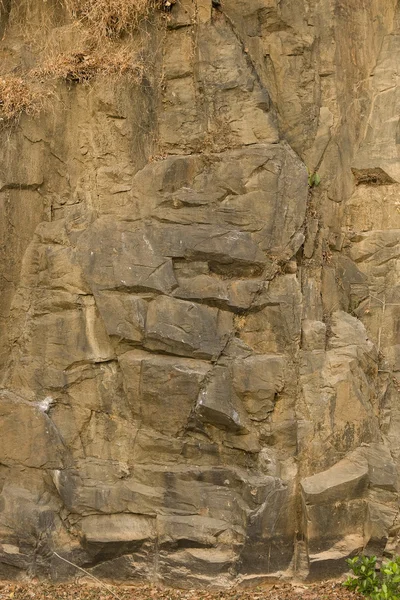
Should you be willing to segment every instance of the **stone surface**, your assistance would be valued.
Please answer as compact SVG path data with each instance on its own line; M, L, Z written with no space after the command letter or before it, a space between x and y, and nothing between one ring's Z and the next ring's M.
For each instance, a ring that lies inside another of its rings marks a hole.
M234 388L240 398L242 398L247 411L251 419L261 421L267 418L269 413L273 412L277 398L277 394L283 390L285 378L285 357L277 355L257 355L240 360L235 361L233 365L233 382Z
M310 575L323 576L337 569L343 568L344 559L354 552L366 547L383 552L395 520L397 496L396 490L392 487L394 462L387 447L379 444L372 444L359 447L329 469L302 480L301 485L302 490L304 522L306 523L306 537L310 554ZM388 490L382 503L383 497L377 494L377 488Z
M214 308L205 307L192 302L188 302L165 297L159 297L150 303L146 319L145 338L145 347L151 350L157 350L179 355L209 359L216 359L223 350L233 329L232 320L229 314Z
M326 340L326 324L320 321L303 320L302 325L302 348L305 350L325 350Z
M400 231L398 146L400 15L397 1L284 0L225 0L216 7L211 0L184 0L174 3L167 19L150 18L134 38L144 80L97 76L89 85L60 81L51 88L53 106L35 118L24 115L11 130L0 120L0 377L0 578L74 578L76 569L54 557L54 551L103 580L128 582L143 579L190 587L217 587L303 576L313 578L345 571L345 558L358 552L399 553L400 377ZM29 11L14 0L0 14L0 75L23 73L42 61L40 48L73 50L82 41L53 2L29 1Z
M82 535L88 544L95 543L107 544L112 543L119 543L140 542L155 538L155 526L154 519L144 516L117 514L119 515L96 515L84 517L80 523Z
M326 471L304 479L301 484L304 498L306 503L311 504L316 504L333 503L342 498L349 500L363 495L364 490L366 489L368 477L368 465L367 460L360 456L360 460L356 461L350 460L345 458Z
M199 395L196 407L196 412L200 419L217 427L225 428L231 431L246 432L246 425L245 427L246 420L245 413L239 399L234 392L232 385L232 378L230 372L224 367L216 366L212 372L208 380L204 385Z

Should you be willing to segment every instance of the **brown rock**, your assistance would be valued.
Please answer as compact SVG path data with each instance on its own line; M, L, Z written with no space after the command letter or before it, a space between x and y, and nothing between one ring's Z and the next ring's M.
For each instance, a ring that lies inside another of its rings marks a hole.
M73 578L77 570L57 557L54 551L99 578L117 582L145 579L189 587L215 587L338 573L346 569L345 558L359 552L398 553L399 379L400 232L398 147L400 14L397 0L361 2L250 0L184 0L172 3L165 21L155 7L133 32L113 37L109 28L103 44L105 76L98 73L88 84L57 79L56 94L44 75L32 77L32 66L41 68L46 57L84 52L81 67L91 67L89 19L78 24L51 3L34 1L0 9L1 53L0 88L17 75L52 103L35 116L27 107L10 129L6 117L8 95L3 90L0 105L0 371L0 578ZM136 73L117 75L111 61L130 55L123 67Z

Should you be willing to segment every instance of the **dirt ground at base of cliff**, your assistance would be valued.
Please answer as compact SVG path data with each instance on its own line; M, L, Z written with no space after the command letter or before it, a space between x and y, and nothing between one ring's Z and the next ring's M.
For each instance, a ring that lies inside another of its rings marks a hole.
M306 600L359 600L366 597L346 590L339 581L326 581L312 584L296 583L290 583L261 586L249 589L237 588L216 591L185 589L186 590L150 585L120 586L104 586L81 583L56 585L48 583L38 582L20 583L0 582L0 600L145 600Z

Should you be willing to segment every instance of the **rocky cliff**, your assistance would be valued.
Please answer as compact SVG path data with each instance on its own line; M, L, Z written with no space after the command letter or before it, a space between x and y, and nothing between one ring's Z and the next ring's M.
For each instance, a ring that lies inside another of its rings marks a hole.
M56 83L48 105L36 118L23 114L16 125L0 130L1 281L0 502L0 577L17 579L27 574L58 579L73 578L78 572L60 556L101 578L120 582L143 578L179 585L218 586L296 576L315 578L343 570L345 557L363 550L381 555L400 551L398 493L400 458L400 125L400 7L392 0L178 0L166 16L158 6L136 37L146 69L140 80L98 74L89 85L69 79ZM23 74L39 61L31 40L73 48L75 35L58 0L14 0L2 3L2 74Z

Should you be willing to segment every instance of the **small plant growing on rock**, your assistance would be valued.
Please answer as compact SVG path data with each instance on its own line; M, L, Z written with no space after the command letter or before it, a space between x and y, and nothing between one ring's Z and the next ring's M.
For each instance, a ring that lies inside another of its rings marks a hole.
M321 179L320 175L317 172L311 173L309 171L308 176L308 186L311 188L316 187L320 185Z
M343 585L350 590L360 593L374 600L400 600L400 557L397 557L393 560L383 564L379 570L376 565L377 560L376 556L369 557L365 556L358 556L347 560L348 565L356 577L349 576Z

